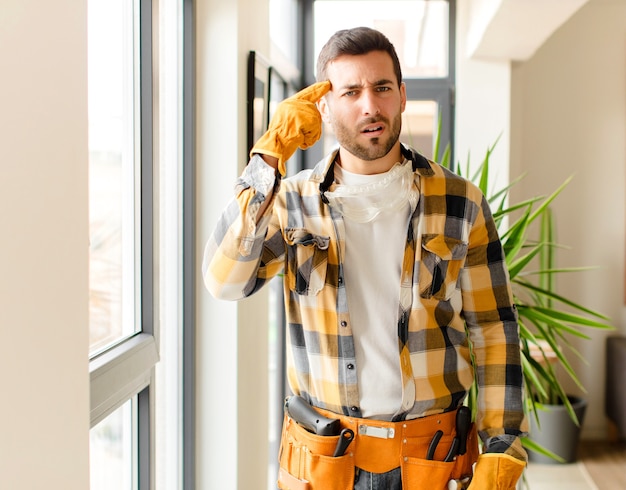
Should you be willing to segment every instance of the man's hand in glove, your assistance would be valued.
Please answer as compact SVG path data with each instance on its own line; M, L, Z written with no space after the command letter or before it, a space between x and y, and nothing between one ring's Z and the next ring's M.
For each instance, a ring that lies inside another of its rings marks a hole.
M267 131L255 144L251 151L250 156L256 153L276 158L278 170L283 177L286 172L286 162L298 148L306 149L313 145L320 138L322 130L322 121L321 116L316 106L316 102L330 90L331 85L329 81L324 81L313 84L278 104ZM273 159L265 159L271 164Z
M525 462L505 454L487 453L479 456L470 485L467 490L515 490L517 482L523 471L526 465Z

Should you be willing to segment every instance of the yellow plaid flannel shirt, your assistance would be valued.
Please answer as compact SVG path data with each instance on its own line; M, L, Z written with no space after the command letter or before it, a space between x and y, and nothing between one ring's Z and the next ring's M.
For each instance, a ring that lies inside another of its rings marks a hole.
M477 425L487 450L508 453L520 459L527 458L518 438L528 430L522 402L523 385L517 320L504 254L488 204L477 186L403 146L403 153L413 166L419 196L407 233L398 320L399 356L403 371L406 375L402 418L415 418L456 409L463 401L476 376L479 387ZM334 153L313 168L281 181L259 156L253 157L236 184L236 195L227 206L205 248L203 274L206 286L215 298L237 300L255 293L270 279L283 271L286 309L288 379L292 390L322 408L352 416L360 416L354 343L343 278L344 235L343 218L323 201L323 190L333 190ZM272 201L259 219L257 213L269 194ZM468 336L476 363L472 365Z

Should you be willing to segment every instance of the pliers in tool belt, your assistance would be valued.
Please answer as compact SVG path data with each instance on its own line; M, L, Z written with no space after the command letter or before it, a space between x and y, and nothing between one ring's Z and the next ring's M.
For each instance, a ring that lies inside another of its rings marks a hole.
M449 450L443 461L446 462L452 462L456 456L465 454L466 450L466 443L471 423L471 412L469 408L465 406L461 406L457 411L456 418L456 433ZM440 440L443 435L443 431L437 430L428 446L426 458L428 460L433 460L434 458L435 451Z

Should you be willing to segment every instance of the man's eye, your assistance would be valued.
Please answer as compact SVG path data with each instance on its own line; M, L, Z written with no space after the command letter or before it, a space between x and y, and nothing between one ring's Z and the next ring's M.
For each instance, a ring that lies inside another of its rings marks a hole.
M391 90L391 88L387 86L379 86L381 87L377 87L376 90L378 92L385 92Z
M352 97L352 96L356 95L357 92L355 90L351 90L349 91L345 91L343 95L348 97Z

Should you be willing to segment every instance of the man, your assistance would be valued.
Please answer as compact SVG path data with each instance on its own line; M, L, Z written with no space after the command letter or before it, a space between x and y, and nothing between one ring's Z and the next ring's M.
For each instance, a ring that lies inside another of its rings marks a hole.
M347 437L313 435L290 414L285 417L280 456L279 488L300 489L433 489L464 488L471 477L470 490L514 489L527 459L519 438L525 434L518 326L502 249L488 205L478 188L401 144L399 138L406 94L395 49L383 34L367 27L336 32L322 49L317 62L317 82L279 105L266 134L252 148L250 161L236 185L236 195L226 209L206 247L203 268L205 284L215 297L235 300L251 295L283 270L288 330L288 378L292 391L314 407L316 416L338 419ZM322 121L331 125L340 147L314 168L285 179L285 163L298 147L306 149L320 138ZM461 407L475 378L479 386L476 426L463 427ZM483 441L483 453L478 457L476 427Z

